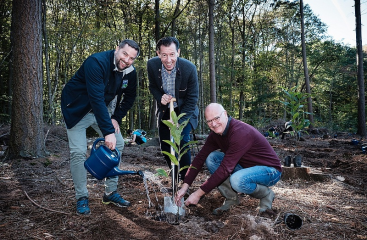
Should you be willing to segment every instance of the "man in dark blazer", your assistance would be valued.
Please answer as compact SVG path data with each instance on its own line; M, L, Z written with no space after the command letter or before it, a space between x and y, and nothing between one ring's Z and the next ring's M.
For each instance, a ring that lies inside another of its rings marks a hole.
M116 147L121 153L124 147L124 141L120 131L120 127L121 121L133 104L136 96L137 78L136 70L132 64L139 55L140 49L137 43L132 40L126 39L119 44L116 49L93 54L86 59L76 73L65 86L62 91L61 102L61 108L67 128L67 132L70 152L70 167L77 199L77 214L90 215L87 185L87 172L84 166L87 148L86 130L89 126L97 131L105 140L105 145L113 151ZM106 204L112 203L120 207L126 207L131 204L122 198L117 192L118 176L107 178L105 182L105 192L102 202Z
M162 140L170 140L170 129L160 120L166 120L170 118L170 113L169 104L172 97L176 98L174 105L174 110L177 115L184 113L186 114L179 120L179 124L190 118L189 122L182 132L183 138L181 142L181 146L190 141L190 133L192 129L196 129L198 122L198 115L199 111L197 106L198 96L198 82L196 66L191 62L183 58L178 57L180 53L179 42L175 37L164 37L157 42L156 48L157 56L150 59L147 64L147 68L149 81L149 88L156 101L156 111L161 149L163 151L170 152L170 146ZM191 154L189 150L181 159L180 163L180 167L189 166L191 162ZM184 169L179 174L180 179L183 180L188 169ZM171 167L171 162L169 158L165 156L168 166Z

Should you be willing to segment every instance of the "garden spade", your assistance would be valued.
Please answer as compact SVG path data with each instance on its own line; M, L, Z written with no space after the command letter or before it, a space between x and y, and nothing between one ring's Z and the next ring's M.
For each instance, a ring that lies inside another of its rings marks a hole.
M176 204L174 199L177 191L176 179L176 175L178 178L178 174L176 171L175 165L172 161L171 163L171 167L172 189L172 196L170 197L168 196L164 197L164 212L169 213L178 214L183 216L185 213L184 209L182 207L178 207ZM174 106L173 102L177 100L173 97L170 102L170 120L172 123L172 117L171 115L174 110ZM171 145L170 152L173 155L175 155L175 151ZM170 141L174 144L174 140L172 135L170 136ZM177 172L180 168L180 166L177 166ZM183 199L182 197L182 202L181 206L183 206Z

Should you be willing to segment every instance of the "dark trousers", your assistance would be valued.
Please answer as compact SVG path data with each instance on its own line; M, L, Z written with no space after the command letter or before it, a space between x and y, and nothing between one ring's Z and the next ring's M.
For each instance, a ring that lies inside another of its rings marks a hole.
M171 146L163 141L164 140L170 140L170 129L162 122L160 122L158 127L159 129L159 134L161 150L164 151L170 152L171 150ZM192 126L189 122L180 135L184 137L183 138L180 143L181 147L186 143L190 142L190 133L192 129ZM191 162L191 151L189 150L188 152L183 155L180 161L180 168L184 167L185 166L190 166ZM179 172L179 180L184 180L184 178L188 169L185 169ZM170 118L169 113L170 113L168 108L166 112L163 116L162 120L167 120ZM171 168L171 161L168 156L164 155L165 159L169 167ZM177 174L178 169L176 165L175 167L175 171ZM179 115L177 112L175 114ZM183 150L182 148L181 153ZM176 111L177 107L175 110ZM176 156L177 158L177 153Z

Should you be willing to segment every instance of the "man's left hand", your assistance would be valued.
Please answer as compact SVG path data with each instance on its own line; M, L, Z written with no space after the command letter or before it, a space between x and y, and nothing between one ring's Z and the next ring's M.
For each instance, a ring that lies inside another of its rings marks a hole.
M120 128L118 123L115 119L111 119L112 121L112 123L115 129L115 133L118 133L116 134L120 133Z
M206 193L199 188L198 190L193 193L186 199L185 204L186 206L193 205L197 205L202 196Z

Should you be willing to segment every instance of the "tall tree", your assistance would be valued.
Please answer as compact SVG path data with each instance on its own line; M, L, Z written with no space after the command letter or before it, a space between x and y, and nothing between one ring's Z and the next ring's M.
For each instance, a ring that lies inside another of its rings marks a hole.
M365 107L365 93L364 82L363 59L362 42L361 25L361 17L360 4L360 0L355 0L355 6L356 28L356 34L357 56L357 62L358 70L357 77L359 90L358 93L359 93L358 98L358 128L357 133L362 136L364 137L366 134L366 130Z
M215 102L217 101L216 92L216 88L215 69L215 65L214 44L214 14L215 0L208 0L209 8L209 62L210 68L209 72L210 78L210 101L214 103Z
M10 31L10 27L11 5L11 0L4 0L0 2L0 87L0 123L6 123L10 122L11 110L11 103L10 98L12 89L11 88L11 71L9 71L9 67L11 64L11 59L12 53L10 39L9 35Z
M301 34L302 50L302 54L304 70L305 81L306 91L309 95L308 100L307 98L308 106L308 112L312 114L309 114L309 119L311 123L313 123L312 104L311 92L310 85L308 70L307 63L306 49L305 40L304 21L303 4L303 0L300 0L300 4L301 24Z
M54 109L54 103L52 97L52 89L50 73L50 69L49 48L49 44L47 31L46 26L47 9L46 0L42 0L42 28L44 43L44 58L45 60L46 78L48 92L47 97L48 95L48 114L49 122L53 125L55 125L56 117Z
M12 158L20 156L23 157L40 157L45 155L45 150L43 126L43 102L42 93L43 89L42 78L42 47L41 0L14 0L12 11L12 30L11 34L13 53L13 68L17 69L14 73L13 98L10 138L10 142L8 150L8 156Z

